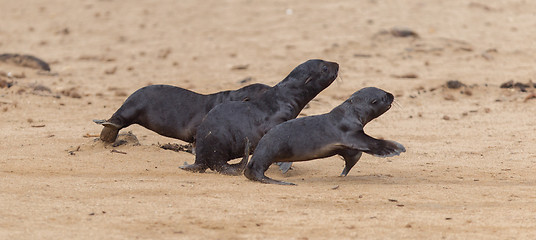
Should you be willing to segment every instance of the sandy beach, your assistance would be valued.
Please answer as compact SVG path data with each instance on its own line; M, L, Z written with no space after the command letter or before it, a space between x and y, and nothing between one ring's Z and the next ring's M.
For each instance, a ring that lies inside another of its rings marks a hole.
M536 2L519 0L461 1L418 0L396 1L258 1L254 0L200 1L37 0L3 1L0 19L0 53L30 54L50 64L50 72L0 60L0 239L405 239L536 239L536 102L534 87L528 86L536 80L536 15ZM215 172L191 173L179 169L185 162L193 163L195 156L189 153L164 150L159 146L167 143L186 144L179 140L160 136L138 125L122 129L121 134L132 133L137 139L116 147L97 139L102 127L91 120L109 118L136 89L152 84L170 84L201 93L210 93L238 88L252 83L277 84L295 67L308 59L323 59L340 63L339 78L312 101L299 117L326 113L363 87L378 87L395 95L396 104L387 112L367 125L364 130L373 137L394 140L403 144L408 151L393 158L380 158L365 154L346 177L339 177L345 162L338 156L295 164L288 173L282 175L274 165L265 173L270 177L299 184L295 186L268 185L250 181L243 176L225 176Z

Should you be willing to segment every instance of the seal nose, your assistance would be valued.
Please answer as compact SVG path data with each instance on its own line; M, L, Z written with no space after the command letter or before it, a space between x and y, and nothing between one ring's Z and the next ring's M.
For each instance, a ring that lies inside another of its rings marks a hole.
M335 62L329 62L330 69L335 72L338 72L339 68L339 64Z
M386 96L389 103L392 103L394 99L394 97L391 93L387 92L386 91Z
M330 78L336 79L335 78L338 76L339 64L335 62L327 62L327 63L329 70L330 74Z

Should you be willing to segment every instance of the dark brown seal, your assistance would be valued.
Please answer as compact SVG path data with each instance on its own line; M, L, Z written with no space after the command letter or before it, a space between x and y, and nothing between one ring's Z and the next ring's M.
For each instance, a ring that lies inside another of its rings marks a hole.
M114 142L117 137L119 130L133 124L138 124L161 135L185 141L190 143L195 142L195 136L197 128L207 113L215 106L224 102L235 101L242 101L256 98L271 87L263 84L253 84L233 91L224 91L207 95L196 93L192 91L178 87L167 85L151 85L138 90L128 97L119 109L107 120L95 120L93 121L104 126L100 136L101 139L106 142Z
M320 115L305 117L288 121L273 128L260 140L253 154L251 161L247 164L244 174L248 179L265 183L288 185L294 184L268 178L263 174L273 162L289 162L304 161L328 157L338 154L344 158L346 165L340 176L346 176L352 167L357 163L363 152L382 157L390 157L405 152L405 148L400 144L394 141L375 139L364 133L363 128L367 123L389 110L394 99L393 95L380 89L374 88L364 88L354 93L351 97L328 113ZM247 154L243 159L247 161Z
M295 68L286 78L259 97L247 102L230 102L218 105L209 112L199 127L196 136L197 143L195 163L180 167L185 170L197 172L203 172L208 168L229 175L236 175L241 174L246 162L233 165L227 164L229 160L244 156L244 147L248 141L253 149L261 138L269 129L276 125L296 117L306 104L336 79L339 67L337 63L320 60L309 60Z

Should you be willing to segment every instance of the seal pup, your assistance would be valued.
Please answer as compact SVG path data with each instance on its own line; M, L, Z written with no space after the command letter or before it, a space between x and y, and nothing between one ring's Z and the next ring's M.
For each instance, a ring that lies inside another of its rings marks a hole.
M218 105L209 112L198 128L196 136L196 155L194 164L181 166L180 169L196 172L203 172L208 168L227 175L240 175L248 160L233 165L227 164L230 160L244 156L244 146L248 145L246 139L250 144L253 150L263 135L274 126L291 119L296 118L305 105L336 79L339 67L337 63L315 59L306 61L298 66L283 80L257 98L246 102L229 102Z
M183 88L167 85L151 85L139 89L129 96L118 110L107 120L94 120L95 123L104 125L99 138L106 142L113 142L116 140L119 130L134 124L138 124L161 135L185 141L191 143L195 142L195 134L198 126L202 121L206 114L215 106L224 102L235 101L246 101L258 97L271 87L263 84L252 84L233 91L224 91L206 95L197 93Z
M289 185L295 184L272 179L263 174L273 162L288 162L305 161L328 157L338 154L345 160L345 167L340 176L346 176L352 167L357 163L363 152L380 157L390 157L405 152L405 148L400 144L394 141L375 139L364 133L363 128L367 123L389 110L394 99L393 95L380 89L371 87L362 89L354 93L351 97L328 113L319 115L304 117L288 121L273 128L261 139L244 171L244 175L251 180L274 184ZM242 161L247 161L247 154Z

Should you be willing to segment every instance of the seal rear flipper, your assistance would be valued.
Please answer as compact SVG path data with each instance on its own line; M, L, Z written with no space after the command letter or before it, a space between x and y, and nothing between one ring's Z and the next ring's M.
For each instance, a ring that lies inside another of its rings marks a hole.
M180 166L179 168L186 171L195 172L204 173L208 167L203 164L194 163L194 164Z
M120 129L121 127L120 125L110 122L106 120L100 120L94 119L93 122L97 124L110 127Z
M272 179L268 177L265 176L259 180L258 181L262 182L260 183L270 184L287 185L296 185L296 184L289 182L288 182L277 180Z
M102 130L100 135L100 139L105 142L114 143L117 138L119 131L122 128L118 124L112 123L106 120L92 120L97 124L99 124L105 126Z
M97 124L100 124L101 125L107 121L105 120L93 119L92 121Z
M246 142L244 151L244 155L242 159L239 163L233 164L227 164L219 171L221 174L230 175L236 176L241 174L244 170L248 162L250 153L251 145L251 144L248 138L246 136L245 140Z
M119 131L119 129L117 128L106 126L105 125L101 132L100 137L101 140L105 142L112 143L116 141Z
M292 162L277 162L276 165L278 165L280 170L283 174L288 172L292 165Z
M251 166L248 166L244 171L244 175L249 179L253 181L257 181L262 183L269 184L289 185L296 185L296 184L288 182L281 181L272 179L264 175L264 173L257 171L252 170Z
M236 163L238 164L225 164L217 169L217 171L221 174L225 175L236 176L240 175L243 171L245 164L243 164L244 166L240 163Z

